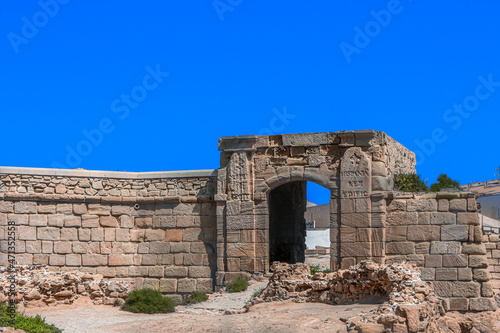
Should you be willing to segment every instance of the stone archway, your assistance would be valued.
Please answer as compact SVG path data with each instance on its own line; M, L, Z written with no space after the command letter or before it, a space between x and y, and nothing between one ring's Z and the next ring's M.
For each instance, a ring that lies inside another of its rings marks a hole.
M391 189L390 177L392 171L413 167L411 157L400 153L402 147L384 133L372 131L347 132L265 136L222 137L219 142L221 153L221 167L218 171L216 200L217 204L217 257L217 285L239 274L259 272L266 273L269 269L270 251L269 196L271 191L285 184L310 181L331 190L330 211L331 234L330 238L331 268L335 269L368 258L383 256L383 239L374 245L372 235L383 228L383 222L377 214L372 220L372 193Z

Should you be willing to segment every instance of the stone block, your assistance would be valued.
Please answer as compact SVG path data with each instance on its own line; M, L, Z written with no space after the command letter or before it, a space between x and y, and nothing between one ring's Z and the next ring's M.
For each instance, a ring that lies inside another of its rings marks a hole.
M143 288L151 289L155 290L159 290L160 286L160 282L161 280L153 278L145 278L143 282Z
M430 248L431 246L429 242L421 242L415 244L415 253L418 254L429 254L430 252Z
M370 218L370 214L368 213L352 213L348 214L344 214L341 216L342 220L341 225L342 223L342 227L368 228L371 226Z
M95 215L82 215L82 227L85 228L98 228L99 226L99 216Z
M482 282L481 285L481 296L484 297L492 297L496 294L495 293L493 289L493 285L489 282Z
M396 212L394 211L402 212L406 212L407 208L406 200L395 199L393 200L388 201L387 207L387 211L390 212Z
M465 199L451 199L449 202L449 209L450 211L461 212L466 212L467 210L467 200Z
M434 290L437 296L442 297L449 297L453 296L452 294L453 282L447 281L434 281L432 284Z
M467 242L469 243L462 243L462 253L467 254L479 255L483 255L487 254L485 244L481 243L471 243Z
M170 243L170 252L175 253L188 253L190 250L190 243L178 242L172 242L174 243Z
M466 255L462 254L444 254L443 257L443 261L442 263L443 267L467 267L468 263L468 258Z
M58 203L56 206L56 212L61 214L68 215L72 215L73 213L73 209L72 204L68 203Z
M61 234L60 229L51 227L38 227L37 230L37 238L40 240L48 240L53 241L62 239L61 238Z
M442 256L440 255L426 255L424 256L425 264L424 262L425 267L442 267Z
M49 256L49 265L54 266L63 266L66 264L66 260L64 255L56 254L52 254L50 255Z
M188 228L183 231L182 241L187 242L192 242L201 241L203 240L202 235L202 230L199 228Z
M42 252L41 245L41 241L26 241L25 247L25 251L28 253L35 254L39 254Z
M402 255L411 254L415 253L415 244L412 242L391 242L386 244L386 254L398 255ZM342 245L342 247L346 245Z
M437 278L435 278L436 274L436 268L424 267L422 267L420 268L419 269L421 273L421 275L420 276L422 280L427 281L433 281Z
M131 254L110 254L108 257L108 265L111 266L130 266L134 264L133 259L133 255Z
M12 214L8 214L7 217L7 221L14 224L15 226L24 225L28 225L29 223L29 215Z
M60 235L60 239L63 240L77 241L78 239L78 229L76 228L62 228L61 231Z
M448 310L451 311L467 311L468 309L468 299L466 298L450 298L449 301L449 305Z
M348 243L342 244L341 249L341 257L371 257L371 246L369 242L363 242L361 243ZM394 245L391 249L397 250L395 249L408 250L406 244L394 243L389 243L387 249L388 253L390 252L389 248L389 244L399 244L398 246ZM239 257L243 257L241 254Z
M480 284L476 282L475 282L454 281L456 282L452 282L452 296L455 297L468 297L466 298L475 297L479 297L480 295Z
M17 234L17 238L20 240L29 240L33 241L37 240L37 229L36 227L26 226L18 226L17 229L18 233ZM2 237L4 239L8 239L3 237Z
M433 241L435 242L431 242L430 253L431 254L457 254L461 252L461 246L460 242L456 241Z
M488 270L489 269L473 269L473 280L483 282L489 281L491 278L490 274Z
M80 216L64 216L64 227L81 227L82 224Z
M447 199L439 199L438 202L438 211L441 212L448 212L449 210L449 200Z
M53 253L53 242L51 241L43 241L41 242L42 248L42 253L46 254L50 254Z
M441 227L441 240L446 241L467 241L469 238L469 233L468 226L464 225L444 225L442 226Z
M456 224L456 214L454 213L440 212L423 212L418 215L419 221L418 219L418 224L422 224L427 225L427 224L434 225L451 225Z
M130 241L130 231L129 229L125 229L119 228L120 229L116 229L116 241L119 242L126 242Z
M485 255L469 255L469 267L476 268L487 268L488 266L488 264L487 259Z
M177 280L177 292L182 293L191 293L195 291L196 291L196 279L188 278L186 279L181 279Z
M182 240L183 229L168 229L166 230L165 241L170 242L181 242Z
M164 268L164 276L167 277L187 277L188 275L188 267L180 266L170 266Z
M71 242L64 241L66 242L54 242L54 253L61 254L67 254L72 253L72 246Z
M386 239L388 242L395 241L406 241L407 230L407 226L388 226L386 229Z
M109 204L102 204L90 203L88 206L88 214L94 215L105 216L110 215L111 213L111 205Z
M17 214L36 214L37 212L37 206L36 202L24 201L14 202L14 212Z
M97 254L82 254L82 265L85 266L106 266L108 263L108 257L107 255Z
M29 218L29 225L32 226L47 226L48 224L48 219L46 215L30 215Z
M134 227L134 217L126 215L122 215L117 219L119 220L119 224L121 228L127 228L129 229Z
M410 212L435 212L437 209L437 201L434 199L414 199L412 200L408 200L407 203L407 211Z
M176 293L177 291L177 279L173 279L163 278L165 279L160 279L159 284L159 290L160 292L169 293Z
M440 240L441 235L440 234L440 226L432 225L409 225L408 228L407 239L411 241L436 241Z
M100 225L103 227L114 228L118 228L119 226L117 219L113 216L100 216L99 221Z
M150 241L148 242L155 241L163 241L165 238L165 231L161 229L146 229L145 232L145 241Z
M461 212L457 213L457 224L462 225L479 225L479 221L478 214L475 212L470 213L468 212Z
M82 215L87 214L87 206L84 204L73 204L73 213L76 215Z
M471 298L473 299L469 299L469 310L472 311L495 311L497 308L497 304L494 298Z
M83 254L87 253L88 248L88 244L84 242L73 242L72 245L72 252L75 253L79 254Z
M1 200L0 203L0 213L13 213L14 211L14 203L9 201L5 201Z
M170 243L162 241L152 241L154 242L150 242L149 249L149 253L158 254L163 254L170 253ZM172 243L175 244L183 244L181 243ZM189 243L186 244L189 245Z
M102 241L104 240L104 230L102 229L91 229L91 239L93 242Z
M387 225L390 226L410 225L417 224L418 222L418 216L417 212L392 212L388 214L387 221Z
M206 266L190 266L189 269L189 277L198 278L210 278L211 276L211 271L210 267Z
M209 293L213 291L212 288L213 283L211 278L198 278L197 281L196 291L201 292Z
M435 279L439 281L456 281L458 277L458 275L457 268L436 268L436 272Z
M66 266L81 266L81 255L79 254L68 254L64 257L66 257Z
M477 210L477 203L475 198L468 198L467 201L467 210L470 212L476 212Z
M152 217L135 217L135 227L138 228L151 228L153 225L153 221Z

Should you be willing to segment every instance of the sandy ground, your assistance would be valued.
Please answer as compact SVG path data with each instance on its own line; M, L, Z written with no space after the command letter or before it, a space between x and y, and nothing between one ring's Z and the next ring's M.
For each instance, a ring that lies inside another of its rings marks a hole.
M98 333L117 332L143 333L150 332L311 332L346 332L345 324L340 321L340 317L352 317L362 312L366 312L376 308L376 305L347 305L337 306L315 303L304 303L300 304L288 301L284 302L263 303L252 307L249 312L240 314L224 315L217 311L182 308L185 313L178 313L151 315L135 314L122 311L112 306L83 304L63 305L55 307L39 308L26 308L26 314L32 315L39 314L49 322L64 330L64 333L94 332Z
M311 266L319 266L320 270L330 269L330 256L329 254L327 255L306 255L305 262L305 263L310 265Z

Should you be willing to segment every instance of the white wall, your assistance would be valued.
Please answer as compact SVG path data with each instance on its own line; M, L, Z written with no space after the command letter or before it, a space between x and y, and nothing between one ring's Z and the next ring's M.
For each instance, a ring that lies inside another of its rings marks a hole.
M316 230L307 230L306 233L306 238L305 242L308 249L314 249L317 247L315 246L320 246L329 248L330 246L330 231L329 227L324 229Z

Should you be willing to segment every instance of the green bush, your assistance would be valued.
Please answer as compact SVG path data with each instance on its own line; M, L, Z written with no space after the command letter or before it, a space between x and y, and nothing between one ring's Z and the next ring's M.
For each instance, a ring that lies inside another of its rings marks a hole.
M9 306L0 303L0 327L12 327L23 330L29 333L61 333L62 331L53 325L45 324L45 319L37 315L34 317L30 317L16 311L14 325L11 325L10 308Z
M310 266L310 275L313 275L318 272L326 273L330 273L332 271L328 270L330 269L320 270L319 265L315 265L317 266Z
M194 304L206 301L208 298L207 294L203 292L194 292L192 293L191 293L187 300L187 304Z
M244 277L240 276L238 277L227 284L226 289L228 292L233 293L237 292L244 291L248 288L248 283Z
M432 192L438 192L445 189L458 190L462 189L461 188L459 182L450 178L445 174L440 174L438 178L437 177L438 182L437 183L433 183L430 188Z
M396 174L394 177L394 186L397 190L405 192L428 192L429 190L427 183L422 180L420 175L410 173L406 174L404 173L402 174Z
M129 293L128 297L125 302L122 306L121 309L125 311L136 313L145 313L149 314L158 313L169 313L175 311L175 303L171 298L165 297L158 291L150 289L140 289L138 290L134 290Z

